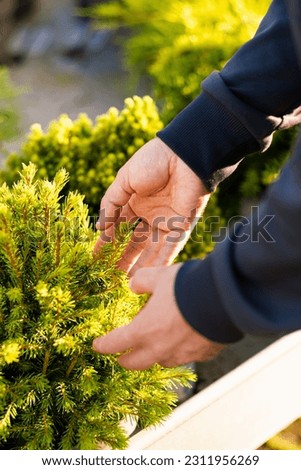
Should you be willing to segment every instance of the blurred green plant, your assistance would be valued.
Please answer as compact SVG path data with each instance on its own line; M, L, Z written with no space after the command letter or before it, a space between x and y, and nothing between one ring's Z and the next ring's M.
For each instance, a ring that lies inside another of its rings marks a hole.
M215 69L220 69L236 50L253 35L270 1L265 0L260 3L254 0L217 0L213 2L204 2L200 4L199 0L166 0L163 7L161 0L146 0L142 2L135 0L111 0L88 10L86 14L98 19L101 26L123 29L127 28L128 36L122 38L122 44L125 51L126 62L131 72L139 76L147 75L153 78L153 95L160 104L162 120L166 123L198 95L200 91L200 82Z
M278 178L281 168L287 160L290 154L291 146L292 141L296 136L300 126L295 127L284 131L279 131L275 133L271 147L266 152L255 157L254 156L247 158L240 171L241 183L240 188L241 196L246 199L258 199L269 185L275 181Z
M21 90L18 90L12 83L9 74L8 70L4 67L0 67L0 144L4 141L8 140L16 136L18 133L19 116L15 104L15 98L20 94Z
M68 172L70 177L64 191L77 190L84 194L89 207L90 215L97 215L99 210L99 202L105 191L113 181L118 170L136 150L149 140L154 137L157 131L163 127L154 101L149 97L135 97L125 99L125 106L120 112L117 108L111 107L108 112L97 117L94 123L85 114L81 114L74 121L67 115L63 115L50 123L48 129L44 132L39 124L33 125L19 152L15 152L9 155L2 170L0 170L0 181L5 182L10 185L17 179L23 163L33 162L37 167L38 176L52 178L60 168L64 167Z

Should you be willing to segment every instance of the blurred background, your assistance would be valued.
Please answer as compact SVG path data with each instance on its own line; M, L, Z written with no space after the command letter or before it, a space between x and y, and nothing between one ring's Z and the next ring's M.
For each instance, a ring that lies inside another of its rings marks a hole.
M99 114L104 113L111 106L121 107L125 98L136 90L136 86L131 83L129 74L122 65L122 50L114 41L115 29L95 28L94 22L90 18L79 16L79 10L101 2L92 0L0 0L0 64L9 71L8 81L15 89L14 107L19 119L14 140L6 139L0 158L0 163L4 161L7 151L18 149L31 124L37 122L44 128L62 113L66 113L74 118L81 112L87 113L92 119ZM14 132L11 128L5 137L10 138ZM6 97L0 97L5 101Z

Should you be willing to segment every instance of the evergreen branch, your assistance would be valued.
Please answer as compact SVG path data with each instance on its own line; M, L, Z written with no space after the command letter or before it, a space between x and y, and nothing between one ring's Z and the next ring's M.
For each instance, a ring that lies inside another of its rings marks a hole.
M78 361L79 357L78 355L75 357L74 357L69 366L66 372L66 378L70 378L69 377L72 371L76 365Z
M44 209L44 226L45 238L46 240L50 240L50 208L46 205Z
M45 353L43 364L42 370L42 374L45 376L46 376L47 370L49 364L50 358L51 349L47 349Z
M17 416L17 407L15 403L10 403L8 406L6 411L3 417L0 421L0 432L3 432L3 430L10 427L11 425L12 420Z
M62 233L62 232L60 229L57 233L56 245L55 250L55 263L57 267L58 267L60 263L61 247Z
M15 258L10 245L9 241L5 242L4 240L2 245L4 250L4 251L8 257L11 265L18 279L21 275L18 265L19 264ZM1 213L0 216L1 223L3 232L8 236L8 241L9 239L12 244L13 239L12 235L10 231L7 218L6 219L5 214Z
M22 220L24 224L25 226L27 222L27 216L28 214L27 207L24 207L23 211L22 212Z
M21 277L21 273L19 269L17 260L16 260L9 244L10 243L4 243L3 246L4 250L7 255L14 272L18 280L19 278L19 281Z
M40 279L41 266L42 260L42 249L41 251L42 244L40 241L37 246L36 255L36 261L37 259L36 268L36 282L38 283Z

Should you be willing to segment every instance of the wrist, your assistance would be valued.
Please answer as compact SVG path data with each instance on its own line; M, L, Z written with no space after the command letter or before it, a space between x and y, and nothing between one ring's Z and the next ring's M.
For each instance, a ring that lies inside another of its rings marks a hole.
M208 196L208 200L211 192L206 186L202 180L181 157L174 152L172 148L167 145L160 137L156 137L157 144L160 148L164 155L169 159L170 169L170 174L175 171L176 166L179 172L180 171L184 178L186 177L188 181L193 179L197 185L199 189L198 195L203 196Z
M219 183L229 175L244 156L259 150L259 144L241 122L221 103L205 91L184 109L162 130L156 135L162 140L186 163L203 182L208 192L213 192Z

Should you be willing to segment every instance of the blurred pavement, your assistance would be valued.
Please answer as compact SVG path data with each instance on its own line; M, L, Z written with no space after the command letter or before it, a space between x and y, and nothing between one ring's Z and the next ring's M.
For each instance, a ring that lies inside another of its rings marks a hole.
M87 113L91 119L107 111L109 107L114 106L122 109L124 99L135 94L143 95L148 93L148 86L144 83L137 84L125 70L123 66L122 49L116 45L114 32L102 31L88 31L88 41L86 22L74 22L73 18L62 11L59 28L61 40L56 37L56 44L53 43L53 23L45 21L45 16L41 23L27 24L13 35L8 46L19 56L18 51L26 50L23 58L9 67L11 79L14 85L21 87L24 91L17 99L17 106L21 120L19 137L14 141L4 145L7 151L18 149L31 124L38 122L45 129L50 121L57 118L61 113L68 113L73 120L79 113ZM63 30L68 41L62 39ZM0 163L3 163L4 155L0 156ZM81 49L81 44L85 41L85 48ZM27 49L23 46L28 42ZM73 37L73 44L70 38Z

